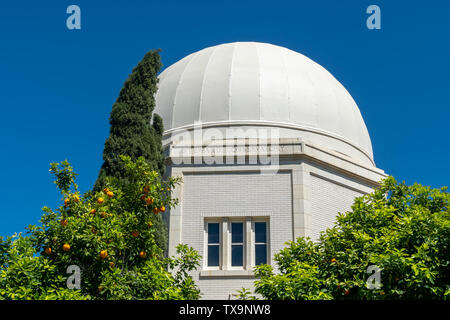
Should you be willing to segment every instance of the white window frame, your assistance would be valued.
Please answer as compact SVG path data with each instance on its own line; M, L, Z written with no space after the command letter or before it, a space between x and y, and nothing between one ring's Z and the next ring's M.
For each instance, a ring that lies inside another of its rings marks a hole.
M228 223L229 240L227 244L228 256L229 258L227 262L228 262L228 269L231 270L242 270L246 269L247 261L246 254L247 250L246 233L246 221L241 219L230 219ZM243 261L242 266L232 266L232 244L233 246L232 237L232 227L233 223L241 223L243 226L243 238L241 243L234 243L238 245L242 245L243 251Z
M266 246L266 264L271 264L270 261L270 250L269 246L270 242L269 236L270 234L269 230L270 226L269 221L266 219L255 219L253 220L252 221L252 238L253 236L252 243L252 250L254 254L252 258L252 263L253 267L256 266L256 244L257 246L256 239L256 228L255 223L262 222L266 223L266 242L264 243ZM257 243L260 244L264 244L262 243Z
M205 220L204 229L204 240L205 244L204 249L205 247L204 254L204 264L203 268L205 269L212 270L220 270L222 265L222 261L223 241L222 231L223 227L221 222L219 219L211 220L207 219L209 220ZM209 244L208 239L208 225L211 223L218 223L219 225L219 245L218 243L219 249L219 265L217 266L208 266L208 248Z
M253 276L253 269L255 265L256 254L255 250L256 246L255 239L255 222L266 222L266 250L267 264L271 264L270 249L270 217L249 217L241 216L239 217L204 217L204 243L203 266L199 276ZM232 266L232 255L231 257L232 240L231 233L232 223L243 223L243 266ZM208 266L208 223L219 223L219 267Z

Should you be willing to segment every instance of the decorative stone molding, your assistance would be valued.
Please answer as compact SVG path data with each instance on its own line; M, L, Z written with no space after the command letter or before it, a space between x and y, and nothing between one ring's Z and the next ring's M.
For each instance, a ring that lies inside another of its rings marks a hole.
M244 165L246 164L267 166L280 165L284 162L295 161L305 159L329 166L330 165L337 170L362 178L373 187L377 186L377 182L382 178L387 176L383 170L362 163L336 151L325 149L299 139L291 139L285 138L278 141L259 139L221 140L216 140L201 144L180 144L172 143L166 146L165 150L167 165L172 165L185 167L195 165L212 165L216 166L233 165Z

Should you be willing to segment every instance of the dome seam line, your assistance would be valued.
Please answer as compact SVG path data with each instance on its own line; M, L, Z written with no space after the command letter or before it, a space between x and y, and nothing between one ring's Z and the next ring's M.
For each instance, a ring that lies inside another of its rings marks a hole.
M261 86L261 65L260 56L258 52L258 47L257 43L254 42L253 45L254 45L257 58L258 68L257 66L258 74L258 111L259 115L258 120L262 120L261 117L261 111L262 107L261 103L262 97L261 91L262 93Z
M291 102L290 95L290 89L289 84L290 86L288 70L285 59L285 54L284 56L285 51L280 51L280 54L282 63L285 73L286 83L287 99L288 115L288 119L292 119L291 114L291 107L290 100Z
M232 98L232 91L231 93L232 88L233 70L234 61L237 43L233 43L233 50L231 56L230 68L228 86L229 84L228 93L228 120L231 121L231 115L232 101L231 96Z

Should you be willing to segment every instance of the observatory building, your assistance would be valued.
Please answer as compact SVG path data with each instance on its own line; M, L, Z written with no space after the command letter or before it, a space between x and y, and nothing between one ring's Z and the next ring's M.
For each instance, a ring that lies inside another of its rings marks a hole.
M327 70L303 55L285 48L265 43L237 42L210 47L189 55L165 69L160 76L155 112L163 118L165 128L163 142L167 158L167 174L173 177L182 177L182 182L173 192L173 197L179 198L179 204L166 213L169 230L169 255L176 255L176 244L183 243L195 248L202 257L200 269L192 272L204 299L230 299L242 288L252 288L254 279L253 266L266 263L274 265L273 255L284 247L286 242L301 237L318 239L320 232L332 226L338 212L344 212L349 209L355 197L371 192L386 174L375 166L369 133L357 105L349 93Z

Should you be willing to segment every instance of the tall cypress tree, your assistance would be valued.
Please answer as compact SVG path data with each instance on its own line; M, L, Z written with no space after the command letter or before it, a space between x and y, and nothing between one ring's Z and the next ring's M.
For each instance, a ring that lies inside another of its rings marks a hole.
M152 115L155 105L154 97L156 93L158 80L157 75L162 65L159 54L159 50L150 50L143 58L134 69L125 82L117 100L113 105L109 120L110 124L110 135L105 142L103 156L104 161L94 186L94 191L99 191L104 187L106 177L115 177L119 179L126 179L126 174L120 162L119 155L129 155L133 161L142 156L150 163L151 167L162 175L165 169L162 142L163 125L161 117L156 114ZM159 221L153 226L158 230L156 239L159 246L165 250L167 239L167 231L163 220L159 214Z

